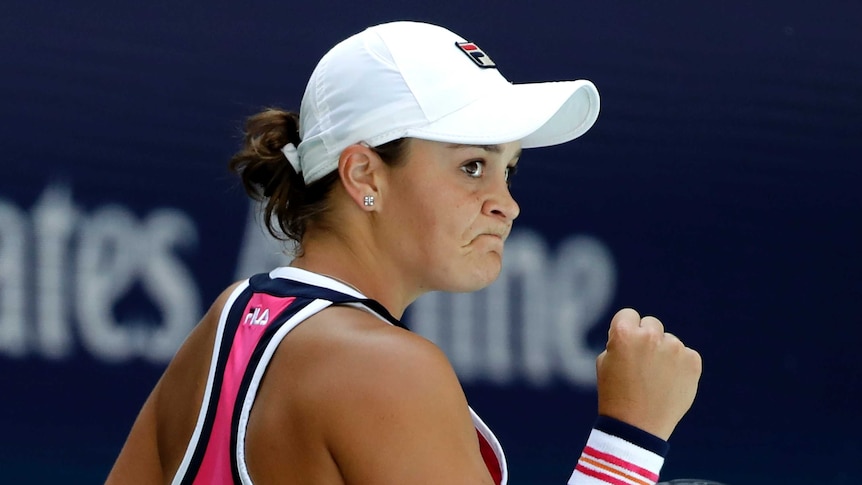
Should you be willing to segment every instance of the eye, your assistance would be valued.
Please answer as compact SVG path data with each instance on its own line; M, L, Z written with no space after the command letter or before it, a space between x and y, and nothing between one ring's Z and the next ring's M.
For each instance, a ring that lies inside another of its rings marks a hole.
M479 178L484 174L485 166L485 162L482 160L473 160L468 162L461 166L462 171L463 171L469 176L475 178Z
M512 177L517 173L517 169L518 169L517 165L512 165L514 166L507 166L505 175L505 179L508 185L511 186L512 182Z

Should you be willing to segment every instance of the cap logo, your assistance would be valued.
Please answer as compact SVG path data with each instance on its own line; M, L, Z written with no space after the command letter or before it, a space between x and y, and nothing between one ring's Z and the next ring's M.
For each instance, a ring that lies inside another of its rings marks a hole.
M490 57L475 44L471 42L455 42L456 46L463 52L481 68L495 68L496 64L492 61Z

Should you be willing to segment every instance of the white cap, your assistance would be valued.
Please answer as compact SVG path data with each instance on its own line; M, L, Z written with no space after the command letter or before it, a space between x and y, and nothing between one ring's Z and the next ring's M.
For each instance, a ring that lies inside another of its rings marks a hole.
M596 121L599 111L599 96L594 84L585 80L522 84L512 84L502 76L489 56L474 44L442 27L418 22L393 22L372 27L337 44L320 60L307 85L300 109L300 143L295 152L291 145L284 150L308 185L336 169L341 152L352 144L364 142L373 147L404 137L463 144L487 145L521 141L523 148L547 146L567 142L585 133Z

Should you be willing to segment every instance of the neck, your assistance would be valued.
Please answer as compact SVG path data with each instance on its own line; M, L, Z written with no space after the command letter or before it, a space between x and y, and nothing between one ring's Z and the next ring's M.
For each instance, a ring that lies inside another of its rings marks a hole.
M352 287L366 296L379 302L396 318L400 319L409 304L413 302L422 293L407 283L393 268L387 267L385 255L378 256L372 248L356 243L369 240L358 236L350 239L339 237L331 231L320 231L320 235L312 231L307 231L302 244L303 248L302 255L292 261L291 266L328 276Z

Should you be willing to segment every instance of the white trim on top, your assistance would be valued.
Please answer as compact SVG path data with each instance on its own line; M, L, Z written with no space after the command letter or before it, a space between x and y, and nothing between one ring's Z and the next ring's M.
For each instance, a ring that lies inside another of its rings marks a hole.
M501 485L506 485L508 480L508 467L502 447L498 439L472 408L468 406L469 411L475 428L482 434L491 447L499 462L501 470Z
M271 278L278 278L294 280L300 282L331 289L358 298L368 298L353 288L331 277L294 267L285 266L276 268L269 273Z

